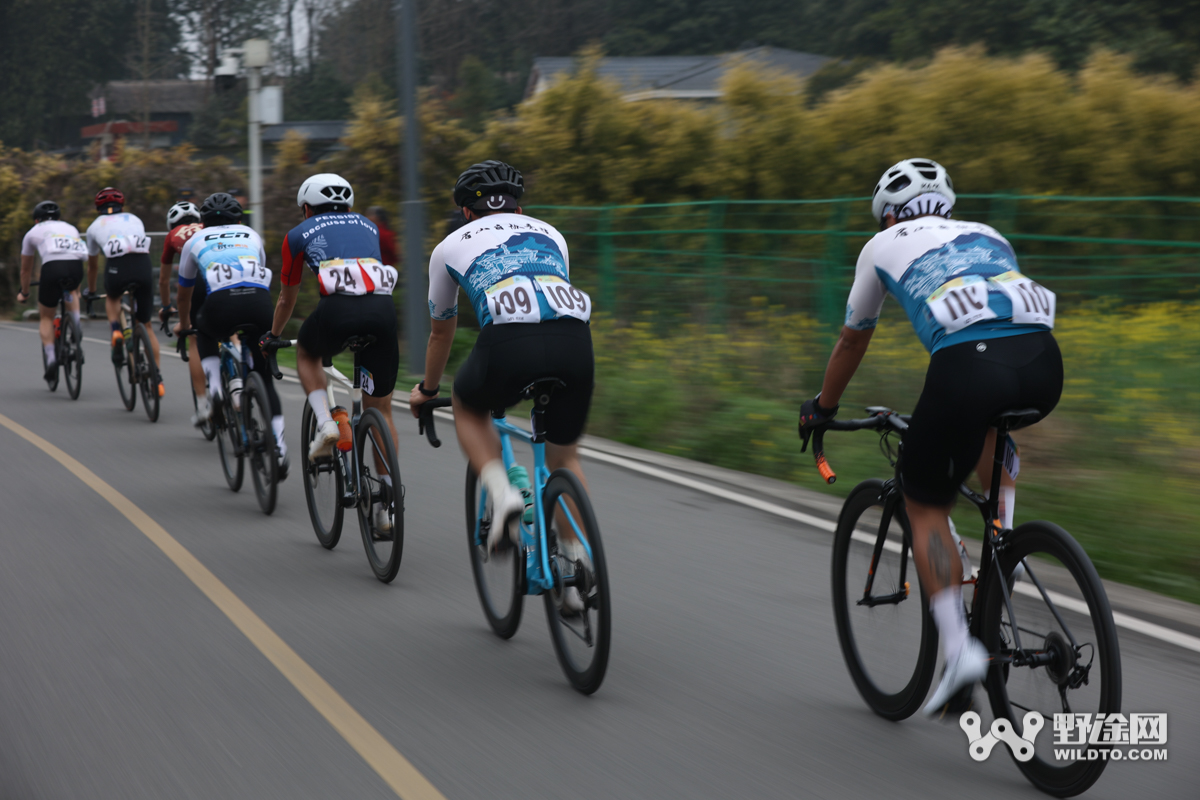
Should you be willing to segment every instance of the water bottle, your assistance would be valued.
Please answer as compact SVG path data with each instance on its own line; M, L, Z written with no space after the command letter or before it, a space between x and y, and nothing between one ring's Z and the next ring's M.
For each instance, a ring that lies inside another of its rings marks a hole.
M525 467L520 465L515 465L508 468L507 473L510 484L519 489L524 499L525 507L523 521L527 524L532 524L534 519L533 496L532 488L528 473Z
M241 377L234 377L229 382L229 388L231 396L232 405L235 410L240 410L240 401L243 385L243 381Z

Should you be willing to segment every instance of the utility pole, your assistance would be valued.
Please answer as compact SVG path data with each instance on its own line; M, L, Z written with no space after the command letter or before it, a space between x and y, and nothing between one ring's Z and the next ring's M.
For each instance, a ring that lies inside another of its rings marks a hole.
M250 225L260 236L264 235L262 184L262 152L261 135L262 113L261 91L262 87L262 68L270 64L270 43L263 39L251 39L245 41L243 47L243 62L248 74L249 160L249 196L251 211Z
M397 59L405 135L401 156L404 190L402 209L404 224L406 362L410 373L423 373L425 368L425 351L428 334L428 317L423 253L424 217L420 191L420 137L417 102L417 0L398 0L396 11L398 44L400 48Z

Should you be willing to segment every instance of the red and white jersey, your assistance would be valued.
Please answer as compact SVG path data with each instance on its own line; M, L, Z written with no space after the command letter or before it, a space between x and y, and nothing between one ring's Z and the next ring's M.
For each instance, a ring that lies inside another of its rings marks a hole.
M44 220L34 225L26 234L23 240L21 252L23 256L39 255L42 263L64 260L84 260L87 255L87 248L77 229L71 224L58 220Z
M167 266L171 265L175 256L181 254L185 245L190 238L203 228L201 223L180 224L172 229L165 239L163 251L160 261L162 265Z

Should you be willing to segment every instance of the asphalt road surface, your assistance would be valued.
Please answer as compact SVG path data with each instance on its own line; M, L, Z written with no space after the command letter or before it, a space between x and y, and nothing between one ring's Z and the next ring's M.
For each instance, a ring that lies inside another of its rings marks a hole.
M1001 746L984 764L971 761L959 726L914 718L894 725L868 712L848 677L838 648L829 599L830 534L593 460L586 467L608 555L613 597L613 648L606 682L592 698L575 693L558 670L539 602L528 602L521 631L508 643L489 633L470 576L462 517L464 459L444 424L445 447L431 450L401 411L400 464L407 490L406 551L398 580L385 586L370 574L352 516L339 548L325 552L313 536L296 467L271 518L259 512L250 484L234 495L222 479L216 448L187 425L192 404L184 364L163 358L168 392L158 424L121 408L106 345L89 341L80 400L46 391L32 325L0 325L0 413L74 457L166 531L279 638L360 717L323 713L235 623L139 527L63 465L8 428L1 428L4 532L0 576L0 798L383 798L397 795L353 739L364 730L382 736L373 763L396 765L402 795L453 798L702 798L1037 797ZM1088 797L1200 798L1200 654L1122 630L1124 710L1170 713L1168 762L1111 764ZM303 396L296 383L281 386L294 461ZM85 336L106 340L107 325L85 322ZM437 792L420 793L421 775Z

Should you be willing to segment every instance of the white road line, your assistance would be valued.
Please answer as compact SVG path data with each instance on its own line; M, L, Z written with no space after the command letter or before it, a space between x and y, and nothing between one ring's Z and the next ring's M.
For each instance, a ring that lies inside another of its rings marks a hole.
M836 524L827 520L766 501L637 462L580 446L580 454L588 458L684 487L831 533L836 530ZM1114 611L1113 616L1117 626L1196 652L1200 652L1200 638L1122 613ZM1051 599L1066 608L1081 613L1087 613L1086 604L1055 592L1047 591ZM1041 597L1034 585L1021 582L1013 590L1030 596ZM874 544L874 536L856 530L853 536L854 540L867 544ZM900 547L896 542L887 541L884 548L891 552L900 553ZM440 409L436 413L440 418L453 419L452 413L445 409ZM408 410L408 402L394 399L393 405ZM104 341L85 337L85 340L107 345ZM286 381L299 383L297 378L285 376ZM20 330L29 330L13 326L4 326Z

